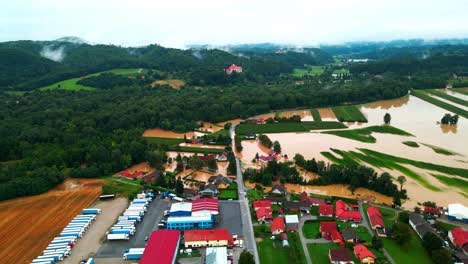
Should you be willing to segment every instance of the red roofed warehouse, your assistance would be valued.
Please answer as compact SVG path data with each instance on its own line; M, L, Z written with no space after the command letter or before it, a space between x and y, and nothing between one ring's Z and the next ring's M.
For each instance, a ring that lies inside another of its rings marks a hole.
M184 231L184 244L186 248L197 247L203 247L224 246L232 246L233 242L233 236L229 233L227 229L212 229L210 230L190 230Z
M372 229L375 229L377 232L378 236L385 237L386 237L385 228L383 218L380 212L376 207L371 205L367 210L368 217L371 225Z
M336 201L336 207L335 214L336 218L342 221L346 221L361 222L361 216L359 212L357 211L352 211L352 207L351 207L341 200Z
M333 217L333 205L324 204L320 204L318 209L319 213L320 216L329 217Z
M242 67L238 66L234 64L232 64L232 65L225 69L226 74L231 74L233 72L241 73L243 71Z
M459 227L457 227L450 231L448 236L451 241L459 247L462 248L466 255L467 253L468 255L468 231L463 229Z
M326 237L330 236L332 232L337 231L337 226L336 222L320 222L320 226L319 229L321 233L322 237Z
M176 261L177 253L179 248L180 238L180 232L175 230L160 230L152 232L150 239L149 239L139 264L152 264L156 263L161 264L174 264Z
M204 198L200 199L194 200L192 202L192 216L196 216L208 214L214 215L218 215L219 213L219 206L218 199L212 198Z
M143 174L144 173L140 171L133 173L130 172L126 170L121 172L120 171L120 176L130 179L134 179L142 176Z
M271 223L271 231L273 235L277 235L283 232L285 232L285 222L283 218L281 217L276 217Z
M367 264L374 263L375 261L375 257L374 255L366 246L362 245L358 245L354 246L354 253L361 263L365 263Z

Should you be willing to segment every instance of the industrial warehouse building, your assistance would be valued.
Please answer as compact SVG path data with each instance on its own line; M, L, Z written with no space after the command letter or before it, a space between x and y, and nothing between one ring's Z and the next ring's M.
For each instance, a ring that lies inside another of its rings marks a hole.
M204 198L192 201L192 205L191 209L192 213L192 216L198 216L203 215L210 214L215 216L219 214L219 206L218 199L212 198Z
M175 203L171 205L170 212L169 211L170 216L180 217L181 216L191 216L192 210L192 203L188 202L178 202L180 203Z
M447 215L449 220L456 221L461 221L467 223L468 223L468 208L461 204L449 204L448 206L448 210Z
M227 229L213 229L209 230L189 230L184 232L184 244L186 248L197 247L211 247L228 246L232 246L233 242L233 237Z
M213 228L213 219L211 215L205 215L201 216L192 216L172 217L168 217L166 225L167 229L177 230L198 229L206 229Z
M176 263L177 252L178 252L181 236L179 231L169 230L160 230L152 232L150 238L146 246L139 264L152 264L156 263L161 264L172 264Z

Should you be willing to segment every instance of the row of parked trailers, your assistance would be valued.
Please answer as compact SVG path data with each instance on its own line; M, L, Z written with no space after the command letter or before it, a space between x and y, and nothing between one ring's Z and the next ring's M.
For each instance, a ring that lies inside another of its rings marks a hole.
M86 231L95 220L97 215L101 213L101 209L94 209L90 208L88 209L83 209L82 214L75 217L62 231L59 236L54 238L40 256L39 256L30 263L35 264L52 264L58 262L62 260L71 254L71 250L76 243L79 238L83 236ZM89 264L94 264L94 259L90 258L84 263Z
M137 260L141 259L142 256L145 249L146 248L130 248L126 250L123 256L123 259L126 260Z
M130 236L134 235L136 231L136 224L142 220L144 216L147 211L147 207L152 200L151 196L146 198L141 198L135 199L131 202L129 206L122 215L118 218L117 222L113 225L107 233L107 240L129 240Z

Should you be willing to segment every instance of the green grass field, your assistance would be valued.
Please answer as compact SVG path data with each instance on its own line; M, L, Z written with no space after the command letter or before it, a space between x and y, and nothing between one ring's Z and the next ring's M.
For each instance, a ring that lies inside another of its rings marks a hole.
M397 264L414 264L416 259L418 263L433 263L426 251L423 247L421 241L417 235L413 233L410 241L407 245L403 246L398 245L395 241L387 238L383 239L383 243L384 247L392 258Z
M226 190L220 190L220 194L219 194L218 198L222 200L226 200L231 199L236 200L238 199L238 195L237 190L232 190L228 189Z
M292 75L295 77L301 77L299 78L306 76L317 76L321 75L324 71L323 67L321 66L307 66L307 68L305 69L300 69L298 68L294 69Z
M465 193L468 194L468 181L462 179L446 176L438 174L432 174L431 172L431 175L438 179L441 182L448 186L460 189L461 190Z
M421 99L437 106L451 112L459 115L463 117L468 118L468 111L465 110L448 103L439 100L435 98L428 95L425 91L419 90L413 90L412 89L411 94Z
M330 262L328 255L330 249L336 249L340 248L339 245L332 243L315 243L311 244L307 244L307 248L309 252L310 257L314 264L329 264ZM351 251L350 250L350 255L353 255Z
M145 138L148 142L160 145L177 145L184 142L184 139L172 138L151 137L150 137L147 137Z
M311 220L307 220L304 224L302 231L305 238L310 239L315 239L320 234L319 230L320 222L318 221Z
M417 142L411 141L406 141L402 142L402 143L408 146L416 148L420 146L419 145Z
M456 155L456 153L446 149L432 145L428 144L422 143L423 145L428 147L432 149L435 152L439 154L450 156L452 155Z
M341 129L346 127L345 125L339 122L329 121L331 122L312 122L290 123L285 123L263 124L239 124L236 128L236 134L244 135L250 133L254 133L258 134L263 133L275 133L298 132L307 132L311 130L330 129Z
M360 111L357 106L340 106L338 107L333 107L332 109L336 116L339 121L344 122L366 122L368 121L366 117Z
M354 140L363 142L368 143L375 143L377 139L370 134L377 133L390 134L406 136L413 136L412 134L391 126L386 125L384 126L372 126L364 128L358 129L349 130L327 131L322 132L322 133L334 135L347 138Z
M42 91L58 89L78 91L83 90L89 91L93 91L97 88L77 84L77 82L83 78L85 77L83 77L79 77L61 81L38 89ZM99 75L103 73L113 73L119 75L125 75L132 76L140 74L145 73L148 71L146 70L142 70L142 72L138 73L139 69L112 69L114 70L105 71L88 75L86 77L95 76Z
M468 95L468 91L462 90L462 88L454 88L450 90L461 94ZM468 87L468 80L466 80L466 87Z
M311 109L311 113L315 122L321 122L322 120L320 114L317 109Z
M434 95L439 97L450 101L457 104L465 106L468 106L468 101L466 101L457 97L453 96L435 89L432 89L428 90L428 92Z
M276 264L292 263L299 264L306 264L305 256L297 233L293 233L287 232L288 237L289 247L282 247L280 240L272 240L267 237L263 237L261 242L258 243L258 251L261 263Z
M341 68L343 69L335 69L333 72L333 74L349 74L349 70L347 69Z
M133 184L139 184L139 180L135 181L127 179L120 178L116 179L117 178L108 177L110 178L106 178L107 182L106 184L102 186L102 194L118 194L124 197L132 198L136 196L142 189L142 186L137 186ZM128 182L130 184L128 184L124 182Z

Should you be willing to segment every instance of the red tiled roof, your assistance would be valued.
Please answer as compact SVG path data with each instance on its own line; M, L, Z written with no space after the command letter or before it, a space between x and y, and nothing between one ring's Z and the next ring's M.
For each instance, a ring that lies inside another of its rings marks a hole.
M451 232L453 238L453 242L460 247L464 247L463 246L468 243L468 231L461 228L462 227L456 227L458 228L454 228Z
M133 179L139 177L143 175L143 172L139 171L134 173L130 173L130 172L126 170L121 172L120 171L120 175L127 178Z
M238 66L234 64L233 64L226 69L227 70L231 71L234 70L242 70L242 67Z
M439 208L425 206L424 208L424 212L429 213L436 215L439 215L440 213L440 212Z
M263 218L267 219L271 219L272 217L272 209L267 207L262 207L257 210L256 211L256 215L258 220Z
M227 240L229 244L232 244L232 236L229 232L228 229L211 229L209 230L188 230L184 231L184 240L185 242L206 241L223 240Z
M357 245L355 246L354 247L354 254L361 260L367 257L375 258L374 254L365 246L363 245Z
M333 215L333 205L321 204L320 203L318 210L319 210L319 214L322 215Z
M340 246L344 246L344 240L341 234L336 230L335 230L331 232L331 237L332 241L336 242L337 240L340 245Z
M340 218L341 219L352 219L355 221L361 221L361 216L359 212L355 211L348 211L350 207L346 203L341 200L338 200L336 203L336 209L335 213L336 217Z
M192 212L200 211L205 210L217 211L219 210L219 206L218 199L212 198L203 198L201 199L193 200L192 203Z
M141 264L151 264L155 263L162 264L172 264L176 254L179 242L180 236L180 232L175 230L160 230L152 232L152 233L143 253L141 260L138 262Z
M383 218L380 212L376 207L371 205L367 210L367 214L368 214L371 225L373 227L377 226L384 227L384 223Z
M337 226L336 222L320 222L320 232L326 233L330 233L330 235L333 231L337 231Z
M284 231L285 229L285 223L283 218L281 217L276 217L271 223L271 230L272 232L278 230Z
M271 207L271 201L267 200L257 200L259 201L255 201L253 202L253 206L254 208L267 207Z

